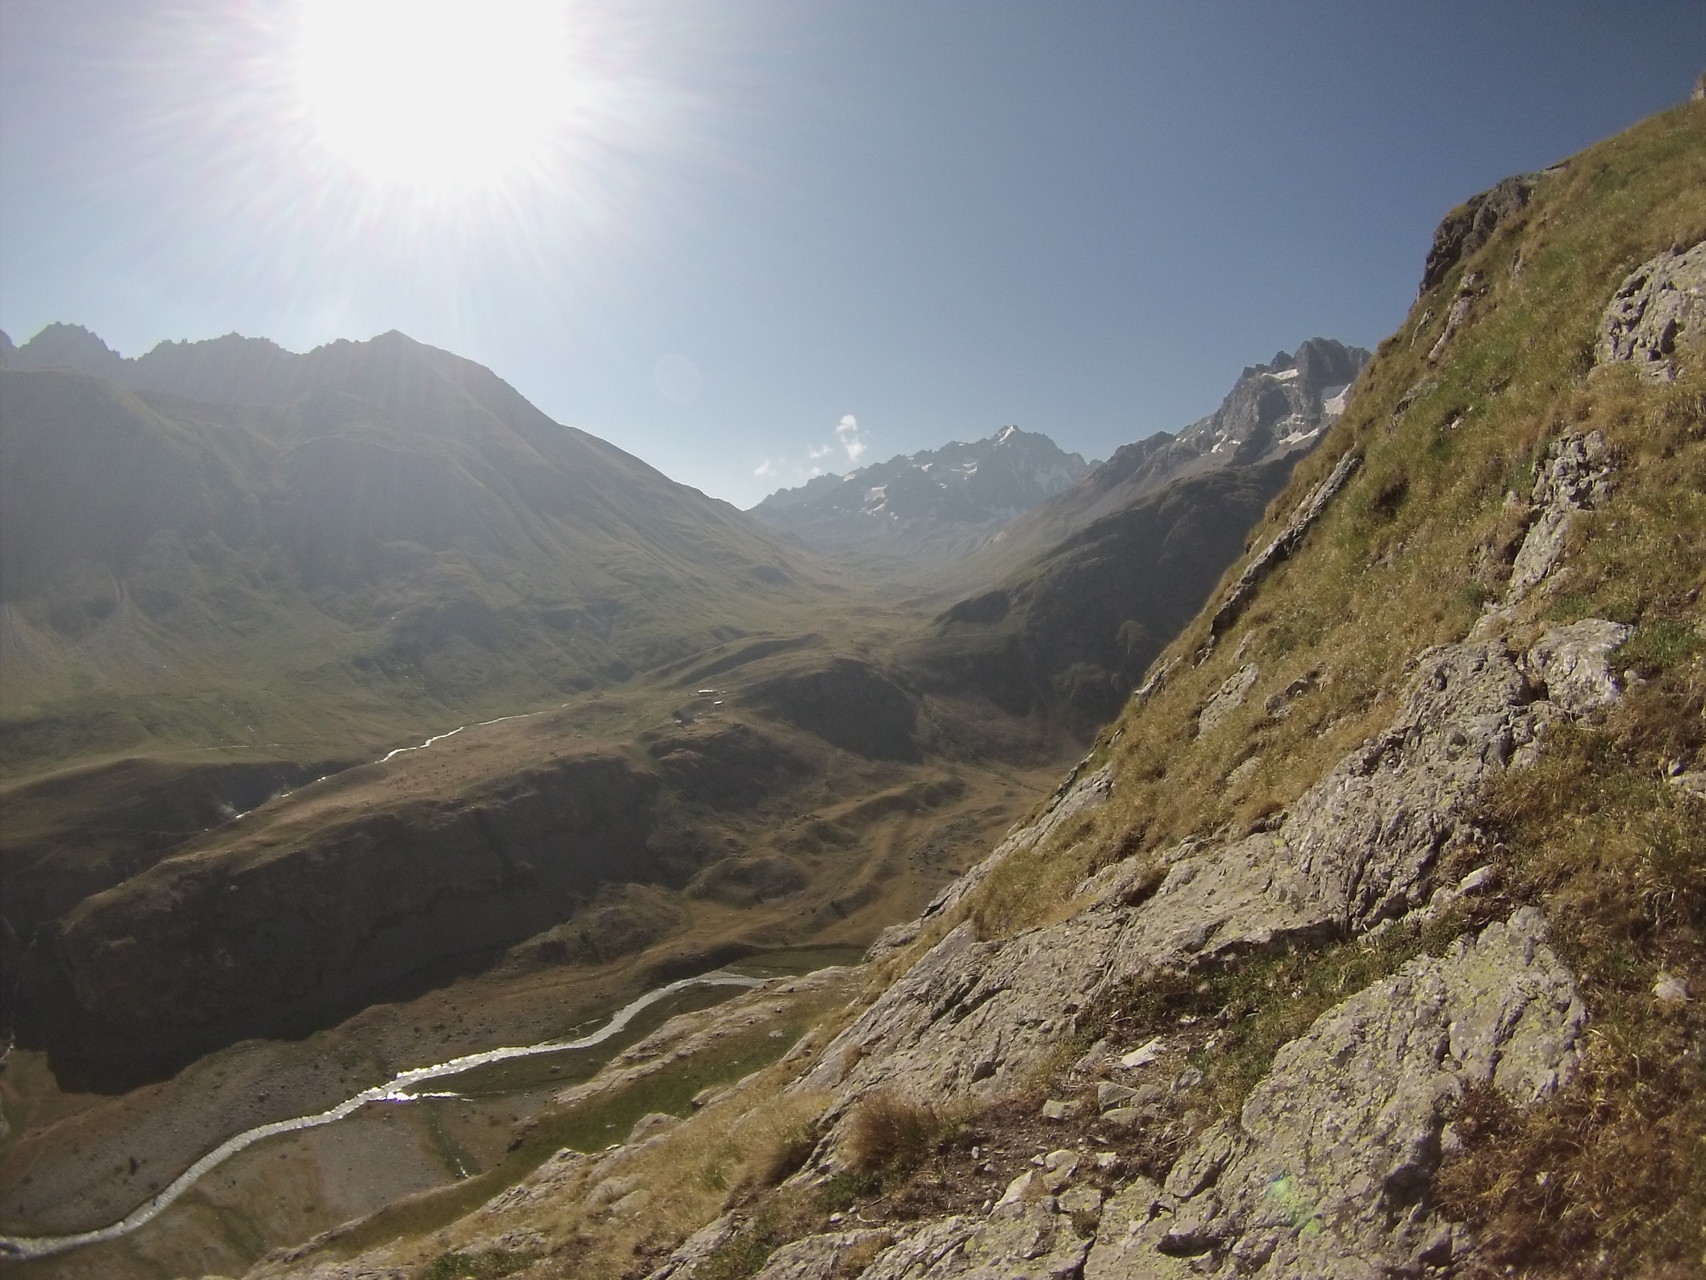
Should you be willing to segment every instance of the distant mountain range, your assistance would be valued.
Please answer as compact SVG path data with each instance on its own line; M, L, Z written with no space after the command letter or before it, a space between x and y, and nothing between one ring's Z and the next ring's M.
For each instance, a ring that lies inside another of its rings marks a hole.
M949 558L970 551L998 527L1072 484L1092 470L1080 454L1063 452L1048 436L1009 425L988 437L971 443L952 442L937 449L903 455L847 473L818 476L801 487L778 490L749 511L759 520L798 535L809 547L828 552L894 553Z
M1303 343L1294 354L1279 351L1270 362L1245 368L1217 411L1176 433L1160 432L1122 447L1105 463L1086 463L1080 454L1063 452L1048 436L1009 425L983 440L897 457L841 475L831 474L769 495L749 513L820 551L903 556L909 560L951 560L1002 542L1030 555L1173 481L1209 472L1268 463L1306 452L1343 409L1349 387L1371 353L1319 336ZM1002 548L996 558L1011 559Z

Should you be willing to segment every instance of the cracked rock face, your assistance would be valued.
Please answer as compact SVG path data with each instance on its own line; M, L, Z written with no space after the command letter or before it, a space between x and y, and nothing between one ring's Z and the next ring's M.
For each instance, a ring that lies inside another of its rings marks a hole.
M1668 250L1642 265L1622 282L1603 316L1595 349L1595 363L1632 362L1645 380L1659 382L1675 378L1674 355L1678 342L1706 319L1706 241L1680 253Z
M1468 1242L1430 1212L1426 1192L1444 1149L1449 1117L1465 1086L1490 1083L1524 1106L1546 1096L1570 1075L1577 1061L1585 1015L1568 972L1545 945L1539 913L1525 908L1437 959L1422 957L1324 1014L1305 1035L1281 1049L1268 1076L1253 1091L1237 1121L1212 1125L1176 1163L1163 1187L1138 1179L1114 1197L1083 1272L1084 1280L1141 1280L1171 1276L1366 1277L1415 1274L1459 1259Z
M1039 1201L1001 1205L986 1218L955 1216L933 1224L889 1249L859 1276L859 1280L1033 1280L1074 1280L1080 1274L1090 1242L1079 1237L1069 1216L1060 1212L1052 1196Z
M1444 281L1453 267L1477 251L1490 240L1495 230L1525 208L1541 175L1527 174L1504 179L1492 188L1476 195L1446 216L1437 229L1425 264L1419 292L1424 294Z
M1611 461L1604 437L1598 432L1563 437L1554 443L1536 481L1531 499L1535 514L1514 561L1502 606L1508 609L1521 601L1557 568L1563 556L1572 525L1579 513L1599 508L1610 496Z
M893 1233L886 1231L865 1229L806 1237L782 1246L769 1259L753 1280L843 1280L857 1271L861 1260L868 1260L893 1242Z
M1551 722L1592 709L1617 695L1608 659L1626 632L1614 623L1588 620L1549 632L1526 654L1511 654L1500 639L1444 646L1423 655L1396 719L1386 732L1349 755L1286 810L1278 828L1221 844L1176 847L1159 888L1133 906L1128 877L1104 875L1091 882L1105 896L1065 922L997 941L978 941L969 923L951 932L829 1045L796 1087L833 1092L842 1112L861 1094L880 1086L935 1100L1000 1097L1042 1065L1080 1012L1109 986L1164 968L1183 969L1290 940L1322 940L1358 934L1428 902L1433 866L1454 842L1469 837L1468 814L1482 779L1503 768Z
M1259 668L1254 664L1246 664L1226 680L1203 707L1198 716L1198 735L1210 733L1245 701L1248 692L1259 676Z

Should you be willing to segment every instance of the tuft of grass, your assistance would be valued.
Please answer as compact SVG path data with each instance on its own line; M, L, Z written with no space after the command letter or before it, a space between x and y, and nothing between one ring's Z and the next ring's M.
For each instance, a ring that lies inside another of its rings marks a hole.
M877 1091L862 1098L853 1108L843 1142L843 1153L853 1171L878 1176L883 1182L897 1182L926 1161L952 1133L956 1125L938 1109L888 1091Z

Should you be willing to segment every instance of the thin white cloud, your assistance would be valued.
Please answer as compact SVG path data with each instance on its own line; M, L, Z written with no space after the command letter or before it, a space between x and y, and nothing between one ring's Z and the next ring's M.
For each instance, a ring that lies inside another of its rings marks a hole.
M838 453L845 455L847 462L856 466L868 448L855 415L842 415L834 428L835 441L808 445L803 459L797 457L767 457L755 467L753 475L779 487L799 485L828 473L827 464L834 464Z
M856 417L850 413L842 416L835 429L837 438L849 461L856 465L867 449L867 445L861 438Z

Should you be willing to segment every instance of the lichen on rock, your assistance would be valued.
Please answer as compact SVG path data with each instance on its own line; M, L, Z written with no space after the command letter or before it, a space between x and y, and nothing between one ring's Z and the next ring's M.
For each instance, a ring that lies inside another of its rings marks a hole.
M1706 321L1706 240L1683 252L1667 250L1640 266L1621 283L1602 317L1595 347L1595 364L1633 363L1641 377L1651 381L1671 381L1675 376L1674 354L1678 343L1693 329Z
M1522 1106L1549 1095L1575 1069L1585 1016L1570 975L1547 946L1539 913L1526 907L1437 958L1421 957L1322 1015L1305 1035L1282 1048L1236 1119L1210 1126L1174 1165L1163 1187L1139 1179L1109 1202L1104 1228L1086 1263L1083 1280L1135 1280L1176 1275L1367 1277L1408 1274L1460 1260L1470 1241L1432 1212L1425 1191L1448 1143L1453 1104L1469 1085L1491 1084Z

